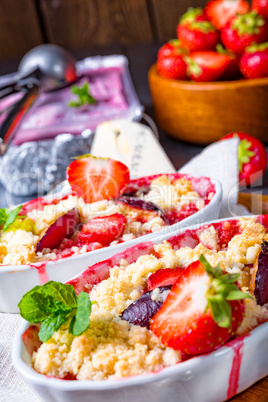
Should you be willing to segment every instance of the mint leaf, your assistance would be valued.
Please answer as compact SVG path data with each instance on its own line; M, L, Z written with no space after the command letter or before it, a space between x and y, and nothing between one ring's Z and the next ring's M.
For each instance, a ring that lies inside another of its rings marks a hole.
M8 217L9 212L8 208L1 208L0 211L0 225L6 224L5 223Z
M22 317L26 320L32 323L42 324L39 333L39 338L42 342L46 342L52 336L54 332L58 330L62 324L67 323L70 319L69 332L77 336L84 332L88 328L90 323L91 305L88 294L82 291L77 298L73 286L54 281L50 281L43 285L35 287L24 295L18 305Z
M5 224L3 230L6 231L11 224L15 221L18 216L20 209L21 211L22 206L23 205L19 206L13 210L9 213L5 222Z
M81 292L78 296L78 305L76 314L73 318L70 325L69 332L77 336L81 335L89 326L90 325L91 303L89 299L89 295L85 292Z
M41 286L37 286L25 294L17 306L19 307L21 316L26 320L33 323L40 323L44 321L51 313L58 311L62 311L66 312L65 306L68 307L67 311L69 312L76 308L77 308L77 298L73 286L69 285L61 284L60 282L50 281L45 284Z
M69 315L64 312L59 312L57 315L56 313L51 315L42 323L38 334L40 341L45 342L50 339L54 332L59 330L60 326L68 321L68 316Z
M78 99L74 100L69 102L69 106L72 107L79 107L85 104L92 104L96 103L96 99L90 94L89 85L88 83L83 83L85 84L81 87L74 85L71 88L71 92L76 95L77 95Z

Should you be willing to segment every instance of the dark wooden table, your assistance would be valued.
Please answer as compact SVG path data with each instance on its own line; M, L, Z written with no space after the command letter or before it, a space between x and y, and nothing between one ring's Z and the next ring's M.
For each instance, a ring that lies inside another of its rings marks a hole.
M154 116L147 78L147 73L150 66L155 62L157 52L159 45L153 45L138 45L125 48L121 46L112 46L100 48L95 48L80 50L75 53L78 60L88 56L95 55L124 54L128 57L130 70L135 88L141 102L145 107L146 112L154 119ZM163 131L159 130L160 138L160 142L176 169L178 169L203 149L203 146L201 146L180 142L166 135ZM255 384L247 390L233 398L229 401L242 402L268 402L268 377ZM5 189L0 184L0 207L5 207L11 204L19 204L28 200L23 197L14 196L6 193ZM0 75L15 71L17 70L19 60L9 60L0 64ZM263 179L263 185L246 191L255 191L268 193L268 170Z

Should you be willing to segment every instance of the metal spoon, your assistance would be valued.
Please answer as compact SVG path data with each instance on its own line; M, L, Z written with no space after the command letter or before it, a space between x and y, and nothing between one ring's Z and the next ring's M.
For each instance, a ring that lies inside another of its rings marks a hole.
M26 92L23 96L14 106L10 111L0 128L0 154L4 155L16 132L21 122L40 93L40 90L50 91L62 88L72 83L77 80L76 65L74 57L66 50L59 46L51 44L45 44L36 47L29 51L22 59L19 65L18 74L6 84L0 87L0 99L19 90Z

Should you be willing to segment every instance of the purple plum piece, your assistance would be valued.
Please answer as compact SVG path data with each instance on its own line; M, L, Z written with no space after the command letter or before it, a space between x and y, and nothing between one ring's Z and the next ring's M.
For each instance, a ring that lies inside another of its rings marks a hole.
M170 223L168 218L162 209L152 202L148 202L135 197L123 196L118 198L118 201L126 204L130 206L130 207L142 209L142 210L153 211L157 212L167 225Z
M152 300L151 296L153 291L148 291L142 295L139 299L134 302L126 309L124 311L121 315L122 319L127 321L132 324L142 326L140 327L145 327L149 330L151 318L155 315L163 303L163 301L158 301ZM172 286L164 286L159 288L161 294L166 291L170 290Z
M80 222L80 217L78 209L74 208L58 218L52 225L48 227L48 228L40 240L37 244L36 248L36 252L41 252L44 248L55 249L60 245L64 238L68 238L74 233L78 226Z
M128 196L133 197L140 197L138 196L142 194L144 195L148 194L150 190L150 187L140 187L138 191L137 190L133 191L130 191L123 194L123 198L125 196L130 197Z
M254 294L256 298L257 304L261 305L261 306L267 303L268 301L268 242L264 241L263 242L261 246L261 251L258 257L258 269L256 274L255 285Z

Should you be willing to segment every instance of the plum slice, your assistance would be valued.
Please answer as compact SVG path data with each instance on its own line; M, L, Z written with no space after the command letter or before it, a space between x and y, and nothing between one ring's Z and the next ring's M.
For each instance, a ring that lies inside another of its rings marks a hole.
M268 301L268 242L264 240L261 246L261 251L258 257L258 268L256 273L255 284L254 294L256 298L257 304L261 305L261 306L267 303Z
M139 209L145 211L151 211L162 218L167 225L170 223L168 218L164 211L162 209L152 202L145 201L141 199L135 197L127 196L123 196L117 199L118 204L119 203L123 203L127 205L132 208Z
M162 301L160 296L158 300L152 300L152 295L153 291L149 291L144 293L141 297L124 310L121 316L122 319L127 321L132 324L148 328L149 330L151 318L155 315L163 303L164 299ZM160 295L165 292L170 290L172 286L164 286L159 288L160 290Z
M37 244L36 248L36 252L40 252L46 248L52 249L56 248L60 245L64 238L69 238L74 232L77 228L80 222L80 216L77 208L74 208L58 218L51 226L49 226L40 240Z

